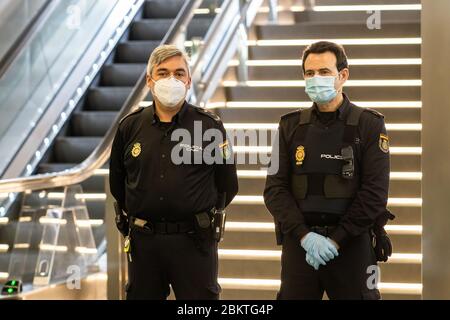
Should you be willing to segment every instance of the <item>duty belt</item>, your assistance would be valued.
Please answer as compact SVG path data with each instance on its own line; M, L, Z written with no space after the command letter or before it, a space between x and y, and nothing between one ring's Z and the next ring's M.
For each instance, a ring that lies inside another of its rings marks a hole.
M309 227L310 231L321 235L325 237L327 237L338 227L334 226L313 226Z
M194 230L194 222L159 222L153 223L149 221L133 217L131 219L131 227L137 228L139 230L148 233L155 234L153 233L162 234L172 234L187 233Z

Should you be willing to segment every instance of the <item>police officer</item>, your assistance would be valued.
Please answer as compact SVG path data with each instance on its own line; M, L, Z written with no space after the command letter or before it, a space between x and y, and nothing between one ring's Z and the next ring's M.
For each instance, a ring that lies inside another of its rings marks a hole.
M389 138L386 132L384 116L376 111L355 106L341 90L349 76L347 59L343 46L330 42L318 42L307 47L303 54L303 71L306 84L306 92L314 103L312 107L287 114L281 118L278 133L278 158L271 161L279 160L278 170L268 174L264 195L266 206L275 219L278 244L282 245L282 263L281 286L277 299L322 299L324 292L332 299L380 299L380 294L376 286L377 276L377 260L385 262L392 251L392 246L383 227L392 216L387 209L390 168ZM374 242L374 233L378 236Z
M232 159L231 148L227 141L224 126L217 116L203 109L191 105L184 100L192 82L186 56L174 46L165 45L155 49L150 58L148 66L147 84L150 88L155 101L151 107L139 109L121 120L112 148L110 164L110 187L119 208L118 228L125 236L125 250L128 254L129 268L127 290L127 299L166 299L170 293L169 284L173 289L177 299L218 299L220 291L218 280L218 261L217 242L213 236L214 209L220 201L226 207L238 192L236 168ZM213 133L214 139L202 137L209 131Z

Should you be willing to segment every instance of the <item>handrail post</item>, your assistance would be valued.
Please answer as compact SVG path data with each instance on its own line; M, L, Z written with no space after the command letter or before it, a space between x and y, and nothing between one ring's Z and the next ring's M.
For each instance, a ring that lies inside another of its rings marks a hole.
M278 0L268 0L269 8L269 22L274 24L278 22Z
M240 84L245 84L248 80L248 69L247 65L248 57L248 40L247 21L246 16L239 25L238 34L237 34L239 46L238 44L238 57L239 63L237 71L237 79ZM240 12L241 16L246 15L245 9L246 0L238 0L240 7Z

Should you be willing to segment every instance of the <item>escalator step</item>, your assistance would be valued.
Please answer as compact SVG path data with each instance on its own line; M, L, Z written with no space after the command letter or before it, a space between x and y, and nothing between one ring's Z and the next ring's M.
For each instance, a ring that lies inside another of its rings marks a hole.
M148 19L151 18L170 18L175 19L183 5L184 0L147 0L144 6L144 17Z
M172 24L174 20L172 19L145 19L147 20L142 20L134 22L130 28L130 40L141 40L153 41L162 40Z
M95 87L88 90L85 108L87 110L99 110L100 107L102 111L103 110L108 110L113 111L120 110L124 103L128 97L132 90L132 87Z
M118 114L117 112L94 112L83 112L77 113L71 118L72 132L73 136L82 136L101 137L105 136L105 135L114 122L115 119Z
M134 87L139 78L146 68L146 64L133 64L129 63L127 64L115 64L104 66L102 70L101 79L101 86L120 87Z
M56 141L54 148L54 156L56 162L65 163L80 163L84 161L92 152L95 149L102 139L103 138L89 137L58 137Z
M169 30L173 20L167 19L153 19L149 20L143 20L137 21L132 25L130 33L130 40L158 40L163 39L165 35ZM213 20L210 18L200 18L192 21L189 25L187 35L188 40L194 37L204 37L207 31Z
M160 45L161 41L130 41L128 42L122 43L118 45L116 52L115 62L120 63L143 63L147 64L149 59L150 55L154 49Z

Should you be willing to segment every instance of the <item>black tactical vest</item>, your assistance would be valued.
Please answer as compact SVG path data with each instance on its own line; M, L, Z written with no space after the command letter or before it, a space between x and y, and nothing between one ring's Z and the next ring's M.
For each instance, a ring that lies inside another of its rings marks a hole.
M337 120L327 127L315 125L311 120L313 108L303 110L300 115L300 123L292 138L291 143L292 170L291 191L295 198L302 213L327 213L344 215L351 204L360 185L360 177L358 171L357 162L360 152L360 141L356 134L360 117L364 109L351 105L345 121ZM349 152L353 157L348 157Z

